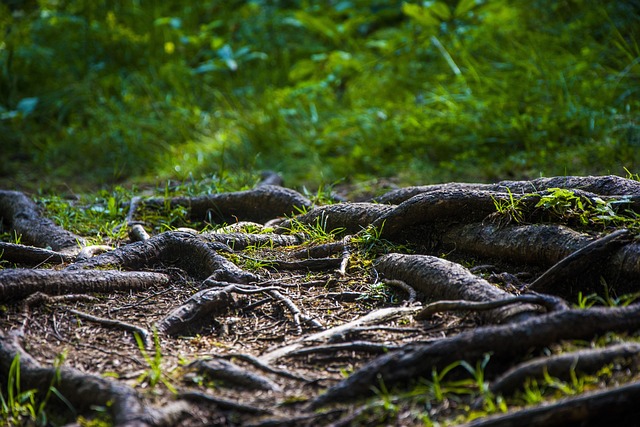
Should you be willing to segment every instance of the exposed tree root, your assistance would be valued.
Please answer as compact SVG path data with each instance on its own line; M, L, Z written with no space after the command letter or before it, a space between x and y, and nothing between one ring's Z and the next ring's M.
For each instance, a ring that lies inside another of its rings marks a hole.
M340 383L334 386L313 401L312 407L317 408L327 404L368 394L371 386L377 384L380 379L388 386L409 381L418 377L428 375L432 369L441 369L453 360L466 360L473 363L487 353L492 354L492 361L500 363L530 350L542 347L566 339L588 339L600 334L608 332L634 331L640 328L640 303L629 307L611 308L593 308L586 310L565 310L533 318L517 323L485 327L470 331L426 345L407 345L401 350L391 352L374 360Z
M437 192L445 190L482 191L506 192L508 190L515 194L521 194L534 193L553 188L578 189L596 194L609 196L628 195L640 196L640 184L636 181L610 175L611 176L575 176L540 178L529 181L502 181L495 184L475 184L455 183L410 187L403 188L391 191L375 200L380 203L398 204L418 194L429 192Z
M48 248L54 251L69 254L75 254L85 242L84 238L65 230L54 223L50 219L42 217L38 208L35 203L21 192L0 190L0 218L9 225L16 235L26 243L37 247Z
M526 288L538 292L548 292L554 285L558 285L569 278L579 276L592 265L607 260L611 252L618 246L621 239L626 238L630 235L629 231L625 229L621 229L599 239L595 240L573 253L556 264L539 277Z
M351 341L346 343L341 343L326 345L321 345L302 348L292 352L287 356L301 356L319 353L329 353L335 355L338 351L353 352L365 352L375 354L382 354L392 350L398 349L397 345L382 344L364 341Z
M567 398L551 403L495 416L479 419L464 425L464 427L551 427L555 426L564 427L595 427L605 425L636 426L640 411L638 403L640 399L640 383L633 382L621 386Z
M23 350L18 342L18 337L0 331L0 376L4 378L3 384L6 383L12 361L19 353L20 361L20 373L21 387L26 390L35 389L44 396L52 383L57 389L72 405L75 412L82 414L88 414L96 405L105 408L111 415L114 425L132 427L154 425L153 419L158 417L157 411L145 405L134 390L118 382L112 380L82 373L74 369L62 367L57 371L53 367L47 368L41 367L39 363ZM55 377L59 378L56 382Z
M564 380L570 380L572 372L593 373L604 366L617 360L635 358L637 364L640 353L640 343L624 343L602 348L590 349L560 354L554 356L537 358L523 363L514 367L498 377L490 385L489 390L496 395L512 393L517 388L522 386L526 378L541 378L546 374Z
M504 299L510 297L510 294L492 285L486 281L474 275L461 265L435 257L423 255L388 254L381 257L376 261L376 269L387 278L401 280L409 284L424 295L430 301L458 299L472 301L491 301ZM497 308L481 313L484 320L493 323L499 323L524 319L537 314L536 308L529 305L523 305L515 306L511 305Z
M209 241L213 241L222 243L228 246L234 250L243 250L250 246L262 247L265 246L273 247L282 246L294 246L302 243L302 239L298 236L294 235L268 234L229 233L221 233L217 231L216 232L204 233L200 235Z
M106 293L118 290L124 290L141 289L156 285L162 286L167 284L172 280L169 275L162 273L140 272L126 272L111 270L64 271L46 270L8 269L0 271L0 302L24 298L39 291L49 295L62 295L68 293Z
M479 311L490 310L512 304L534 304L539 305L545 308L547 313L560 310L564 310L569 308L566 302L560 298L548 295L538 294L525 294L522 295L489 301L472 301L462 300L450 301L442 300L431 303L424 307L424 309L415 316L416 320L423 320L436 313L446 311L462 310Z
M130 238L132 242L143 241L147 241L150 237L150 235L149 235L141 224L133 224L130 228L128 233Z
M307 378L297 375L285 370L273 368L273 367L269 365L264 363L257 358L248 354L244 354L232 353L224 356L224 357L233 359L236 358L243 361L247 362L260 369L266 372L270 373L294 380L306 382L310 382L311 380Z
M222 315L234 306L235 302L231 294L232 290L236 288L233 284L221 289L205 289L195 294L188 300L163 318L156 326L159 332L172 335L183 334L187 332L189 328L198 324L205 318L214 318L215 316Z
M206 376L213 380L223 381L228 386L234 386L252 389L265 390L280 390L280 386L269 379L265 377L248 371L239 367L231 362L220 359L209 359L207 360L199 360L191 363L188 367L195 370L201 374Z
M159 263L178 266L197 278L203 279L209 277L236 283L247 283L258 280L257 276L242 270L222 256L216 253L216 250L229 250L227 246L217 243L209 243L201 236L183 232L164 232L143 242L136 242L97 256L85 261L76 262L66 269L70 270L111 267L120 267L130 269L150 268Z
M405 304L413 304L417 298L417 294L414 288L405 282L401 280L393 279L387 279L383 281L386 285L396 287L401 289L407 293L407 297L404 301Z
M509 195L505 193L499 193L484 191L443 191L435 193L427 193L419 194L402 203L384 215L380 216L371 224L381 229L381 238L392 239L400 237L407 237L406 230L415 225L432 225L436 222L450 223L455 222L468 222L481 221L489 215L495 212L495 200L509 200Z
M454 248L461 252L489 259L494 258L515 264L536 265L549 268L575 253L574 257L567 259L566 264L558 264L558 270L569 264L577 266L556 279L565 279L573 273L582 278L592 275L615 278L632 279L640 275L640 244L625 241L623 232L617 233L612 237L600 241L561 225L528 225L501 227L495 225L475 223L449 229L442 238L442 244L447 248ZM583 263L577 260L585 253L591 254ZM585 249L589 244L594 244L589 249ZM553 274L562 274L556 269ZM610 258L605 255L611 253ZM549 283L544 287L548 289ZM541 286L535 285L540 290Z
M0 242L0 260L22 264L26 266L38 266L44 264L60 264L72 262L75 256L47 249L4 242Z
M343 203L317 207L305 214L299 215L292 219L283 221L278 226L275 232L282 233L286 233L294 229L295 221L312 226L319 225L328 232L337 231L345 232L349 234L356 233L365 228L381 216L394 210L394 207L384 205L368 203Z
M559 225L526 225L506 227L501 227L491 224L472 223L449 229L442 238L442 242L445 247L453 247L460 251L490 259L497 259L511 262L517 264L529 264L549 267L591 242L591 238L585 234L577 232L569 228Z
M293 190L273 185L262 185L251 190L194 197L175 197L168 201L170 208L180 207L188 207L191 218L199 220L206 220L218 222L236 222L240 220L254 221L263 223L277 217L294 214L300 211L311 207L311 202L299 193ZM150 207L163 207L167 201L163 198L153 198L142 201L143 205Z
M272 414L271 410L241 403L230 400L217 397L201 392L185 391L178 393L178 398L194 402L213 404L219 408L225 410L233 410L241 413L256 414Z

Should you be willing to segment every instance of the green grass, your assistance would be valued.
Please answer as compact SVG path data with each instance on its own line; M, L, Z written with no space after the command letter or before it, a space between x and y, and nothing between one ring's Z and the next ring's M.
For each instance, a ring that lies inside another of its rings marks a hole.
M640 166L640 127L638 87L640 46L637 27L638 11L625 2L474 1L418 2L354 0L327 5L316 2L255 2L202 2L186 6L176 1L126 4L77 1L40 3L38 10L22 2L12 14L4 3L0 8L0 31L6 36L0 45L0 131L6 143L0 168L1 186L35 189L102 188L130 182L189 181L214 176L233 180L259 168L281 171L291 186L314 188L340 180L359 181L393 175L403 183L467 180L486 181L508 178L576 174L635 173Z
M0 421L9 425L30 425L43 426L50 425L50 420L47 407L53 396L54 396L66 405L74 415L75 411L66 398L57 390L56 385L59 381L59 368L64 360L64 355L57 356L54 362L54 368L56 371L47 390L43 396L39 395L37 390L32 389L26 390L22 389L20 370L20 355L16 354L11 364L8 374L6 388L0 390Z
M175 394L178 392L171 382L170 377L164 369L165 369L162 365L163 359L160 339L158 333L154 329L153 340L153 355L148 354L143 338L137 333L134 334L137 346L149 368L136 379L139 384L148 386L149 390L152 391L160 384L164 385L171 393Z

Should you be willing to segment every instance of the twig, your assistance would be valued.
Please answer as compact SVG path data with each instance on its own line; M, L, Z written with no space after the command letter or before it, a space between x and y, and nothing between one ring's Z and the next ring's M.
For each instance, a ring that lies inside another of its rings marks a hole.
M303 348L289 353L287 356L299 356L317 353L334 353L340 351L365 352L379 354L385 353L391 350L395 350L401 347L395 345L383 344L366 341L352 341L348 342L329 345L321 345Z
M328 341L335 337L349 333L355 327L387 321L389 319L404 315L412 315L417 313L422 307L390 307L380 309L373 311L366 315L349 322L324 331L316 333L262 355L259 359L265 363L269 363L287 355L303 347L305 343Z
M65 308L66 311L79 317L83 319L109 327L117 328L121 329L135 333L137 332L141 337L145 345L147 345L150 334L147 330L141 327L128 323L112 319L94 316L74 309L69 308Z
M314 380L312 380L302 376L297 375L285 370L273 368L273 367L263 362L254 356L248 354L238 353L232 353L220 356L220 357L225 358L236 358L249 363L258 368L266 372L282 376L288 378L306 382L310 382Z
M272 414L272 410L256 407L257 406L248 405L216 397L201 392L187 391L185 392L178 392L177 398L198 402L212 403L222 409L233 410L246 413L255 414Z
M205 375L214 380L221 380L227 384L252 389L281 391L281 387L266 377L256 374L241 368L229 361L218 358L208 360L196 360L187 366L194 369L201 374Z
M277 290L269 290L268 293L274 298L282 302L292 315L297 328L298 335L302 334L301 318L304 322L316 327L321 328L322 326L318 321L303 313L300 310L290 299L282 294Z

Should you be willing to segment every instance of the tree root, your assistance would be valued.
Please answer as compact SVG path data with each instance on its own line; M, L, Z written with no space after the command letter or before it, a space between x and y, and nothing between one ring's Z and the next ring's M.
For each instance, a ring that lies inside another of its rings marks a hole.
M405 282L401 280L393 279L387 279L383 281L386 285L399 288L403 290L403 291L407 293L407 298L402 301L406 304L412 304L416 301L417 295L416 290Z
M583 273L592 264L605 261L614 249L620 245L620 240L627 238L631 233L625 229L621 229L601 238L595 240L563 259L540 276L525 288L537 292L548 292L552 286L557 285L570 277L576 277Z
M424 255L404 255L395 253L382 256L376 262L376 269L388 279L398 279L410 284L429 300L448 300L457 299L483 302L501 300L510 297L509 293L503 291L484 280L474 275L461 265L435 257ZM530 305L524 305L514 306L505 306L481 313L483 320L492 323L500 323L525 319L537 314L537 310Z
M601 274L608 278L635 279L640 273L640 244L626 241L624 237L626 233L620 230L611 237L606 236L600 241L561 225L524 225L504 227L488 224L475 223L451 228L442 235L442 243L446 248L454 247L461 252L491 259L491 258L505 260L515 264L536 265L549 268L575 253L574 257L567 259L566 264L559 264L557 269L565 268L567 264L577 265L557 280L565 280L572 272L576 275L573 279L589 277L595 270L598 278ZM577 261L586 252L577 252L582 249L591 255L583 262ZM548 274L561 274L558 269ZM541 290L542 285L536 285L536 289ZM605 257L606 253L611 253L610 257ZM551 277L540 280L548 281ZM625 245L616 248L620 243ZM587 249L590 244L594 245Z
M106 293L117 290L143 289L155 285L167 285L171 279L169 275L161 273L141 272L126 272L111 270L66 271L44 270L7 269L0 271L0 302L24 298L37 292L42 292L49 295L62 295L68 293Z
M228 250L228 246L217 243L209 243L201 236L188 233L175 231L160 234L142 242L136 242L86 260L77 262L69 266L66 270L89 269L97 269L107 267L120 267L130 269L150 268L159 263L178 266L197 278L203 279L209 277L236 283L247 283L259 280L257 276L242 270L222 256L216 253L216 250Z
M58 369L41 367L39 363L23 350L18 341L18 337L14 335L8 335L4 332L0 332L0 374L4 379L8 378L10 367L14 358L19 354L20 360L20 380L22 389L37 389L40 395L45 395L50 385L54 384L56 388L65 399L70 402L74 410L82 414L88 414L95 406L104 407L109 412L115 425L119 426L138 427L154 425L153 419L158 417L157 411L144 404L136 392L129 387L118 382L104 378L82 373L72 368L62 367Z
M640 413L638 402L640 398L640 382L633 382L627 384L560 400L550 403L504 414L476 420L464 425L464 427L521 427L525 426L538 427L564 427L568 426L577 427L612 425L628 426L636 424Z
M453 191L484 191L505 192L509 191L515 194L521 194L534 193L552 188L579 189L603 196L640 195L640 186L637 181L627 179L616 176L610 175L608 176L575 176L540 178L528 181L503 181L493 184L476 184L454 183L409 187L393 190L375 199L378 203L393 204L399 204L418 194L430 192Z
M364 352L378 354L383 354L391 350L395 350L399 349L399 346L388 344L382 344L366 341L350 341L350 342L327 345L321 345L302 348L291 352L287 355L291 357L301 356L318 353L330 353L334 355L339 351L354 352Z
M218 359L210 359L206 360L198 360L189 364L187 368L194 369L199 373L213 380L223 381L226 385L252 389L277 391L281 389L278 385L266 377L253 373L241 368L229 361Z
M195 294L180 306L175 309L156 324L157 332L173 335L184 333L191 327L195 326L205 318L210 318L224 314L236 304L231 294L236 285L230 285L221 289L207 289L200 291Z
M21 192L0 190L0 217L3 221L7 222L16 235L21 237L25 243L38 247L49 248L54 251L71 255L76 253L85 242L84 238L61 228L48 219L41 216L38 208L35 203Z
M47 249L4 242L0 242L0 259L6 261L32 267L38 266L44 264L60 264L69 263L73 261L75 257L71 255Z
M243 250L250 246L261 247L266 246L270 247L285 246L294 246L302 243L301 237L294 235L286 235L269 233L263 234L235 233L221 233L217 232L204 233L200 235L209 241L222 243L228 246L234 250Z
M267 185L262 185L251 190L194 197L177 197L170 199L168 203L170 208L185 207L189 209L190 217L197 220L207 220L211 222L236 222L240 220L254 221L263 223L274 218L292 214L311 207L311 202L299 193L293 190L277 186ZM143 206L158 208L165 206L167 200L163 198L152 198L142 201Z
M566 339L588 339L607 332L630 331L640 329L640 304L625 307L613 308L593 308L586 310L566 310L536 317L518 323L483 327L429 344L406 345L403 349L391 352L374 360L349 377L331 388L312 402L311 408L318 408L327 404L368 394L371 386L377 384L381 379L388 386L400 383L405 383L413 379L430 374L432 369L441 369L454 360L465 360L472 364L486 353L492 354L492 362L500 363L529 351Z
M545 374L564 380L569 380L572 371L591 373L616 360L633 358L637 360L640 355L640 343L624 343L602 348L590 349L560 354L554 356L537 358L523 363L514 367L501 375L490 384L489 390L496 395L500 394L505 395L513 392L516 388L521 387L526 378L542 378Z
M341 239L341 241L333 242L312 246L308 246L303 249L292 252L289 254L294 258L300 259L311 258L317 258L330 257L330 256L338 253L342 253L344 249L344 243Z
M487 301L472 301L462 300L450 301L442 300L431 303L424 307L424 309L415 316L415 320L424 320L436 313L446 311L457 311L462 310L477 311L490 310L512 304L520 304L522 303L539 305L545 308L547 313L555 311L568 309L569 307L563 299L549 295L537 294L526 294L515 296L497 300Z
M149 235L141 224L134 224L130 226L128 233L130 238L132 242L145 241L150 239L150 235Z
M257 368L269 373L281 376L287 378L299 381L308 382L312 381L312 380L292 373L286 370L278 369L274 368L271 366L262 362L262 361L252 355L246 354L232 353L220 356L226 358L236 358L251 364Z
M282 221L275 230L276 233L287 233L294 229L296 222L312 226L319 225L328 232L339 230L348 234L356 233L362 230L372 223L381 216L394 210L394 207L384 205L368 203L343 203L316 207L307 213L299 215L292 219Z
M431 225L436 222L450 223L455 222L467 222L480 221L496 211L495 200L509 200L509 194L484 191L442 191L435 193L427 193L419 194L393 208L384 215L379 216L370 224L381 230L381 237L387 239L395 239L399 237L412 237L405 232L411 227L417 225Z

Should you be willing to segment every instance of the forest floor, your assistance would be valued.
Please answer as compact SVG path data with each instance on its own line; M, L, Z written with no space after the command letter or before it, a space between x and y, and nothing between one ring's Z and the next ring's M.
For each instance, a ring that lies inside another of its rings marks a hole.
M378 182L375 189L349 189L315 200L279 185L277 176L271 176L251 190L216 194L165 194L89 205L73 201L36 204L31 197L16 191L0 191L0 215L4 234L0 246L0 389L3 397L2 420L10 424L149 425L451 425L496 426L521 425L598 425L603 421L636 419L640 389L640 305L634 303L640 292L640 182L614 176L544 178L488 184L446 184L392 189L393 182ZM62 214L81 216L90 211L120 211L124 215L96 245L95 236L66 229ZM179 212L186 223L171 223L169 217ZM372 199L381 187L390 190Z

